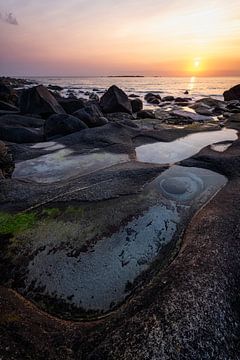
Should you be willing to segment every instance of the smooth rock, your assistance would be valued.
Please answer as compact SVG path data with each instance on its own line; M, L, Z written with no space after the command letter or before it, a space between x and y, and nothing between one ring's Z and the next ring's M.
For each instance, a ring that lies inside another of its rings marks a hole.
M72 114L80 109L82 109L85 105L85 101L82 99L78 99L74 96L75 97L70 97L66 99L64 98L63 97L60 101L59 99L59 104L60 104L67 114Z
M162 98L163 103L164 102L168 102L169 100L169 102L174 101L175 97L174 99L174 96L166 96Z
M141 99L138 98L134 98L136 99L131 100L131 104L133 113L136 113L142 110L143 108L143 103Z
M132 114L132 108L131 103L128 97L124 91L117 87L118 86L112 85L107 91L101 98L100 101L100 105L103 111L103 112L108 113L121 112L125 112L131 114Z
M10 111L14 111L16 112L20 110L15 106L11 104L4 101L0 101L0 110Z
M1 126L0 124L0 140L12 142L17 143L32 143L41 142L44 140L43 137L43 133L41 129L37 129L22 127L15 127Z
M237 85L231 88L223 93L224 99L225 101L236 100L240 100L240 84Z
M104 125L107 123L106 119L105 119L103 114L99 107L95 104L91 104L73 113L73 115L85 123L88 127L93 128L91 127L96 127Z
M150 110L142 110L137 113L137 118L140 119L150 118L151 119L155 119L155 116L154 111Z
M56 135L60 136L63 136L75 132L80 131L87 128L87 125L79 119L78 118L71 115L65 114L54 114L46 120L44 127L44 134L47 140L48 139Z
M65 112L61 105L57 101L47 88L41 85L35 87L24 90L21 95L20 100L20 109L21 113L26 114L34 114L47 115L57 113L61 114Z
M28 116L19 115L11 114L8 115L4 115L0 117L0 126L17 127L36 128L41 128L44 124L44 120L40 118L36 118Z

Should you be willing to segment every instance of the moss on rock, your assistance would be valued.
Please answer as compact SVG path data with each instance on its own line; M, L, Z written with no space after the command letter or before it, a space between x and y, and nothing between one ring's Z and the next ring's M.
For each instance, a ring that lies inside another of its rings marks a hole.
M26 230L31 228L36 222L36 214L34 213L24 213L12 214L0 212L0 234L2 235L11 234L15 234Z

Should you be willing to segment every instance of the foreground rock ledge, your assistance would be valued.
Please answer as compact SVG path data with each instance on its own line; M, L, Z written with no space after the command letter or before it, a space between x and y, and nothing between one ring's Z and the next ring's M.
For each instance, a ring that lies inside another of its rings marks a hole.
M239 221L240 201L239 188L240 184L239 173L239 141L226 151L225 160L218 161L217 166L222 173L229 173L229 182L204 209L194 217L184 236L182 249L170 266L157 275L149 285L145 286L139 294L106 319L88 323L66 322L47 315L13 291L1 287L0 292L0 352L8 359L40 359L44 357L50 359L192 359L240 359L239 339L240 327L239 316L240 252L239 243L240 237ZM205 151L203 155L196 156L194 166L209 167L209 162L215 163L213 151Z

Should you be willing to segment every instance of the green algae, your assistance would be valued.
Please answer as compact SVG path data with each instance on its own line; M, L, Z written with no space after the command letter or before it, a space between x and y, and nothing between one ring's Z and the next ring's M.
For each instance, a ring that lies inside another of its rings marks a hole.
M20 233L21 232L29 229L33 227L36 222L36 214L34 213L24 213L12 214L0 212L0 233L1 235L12 234Z
M50 218L54 218L58 217L61 213L60 209L58 208L47 208L42 211L42 215L44 215Z

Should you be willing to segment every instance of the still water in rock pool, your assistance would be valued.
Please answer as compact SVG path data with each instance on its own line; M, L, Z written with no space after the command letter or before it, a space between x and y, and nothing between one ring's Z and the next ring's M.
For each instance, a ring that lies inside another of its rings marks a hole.
M207 146L218 142L236 140L237 138L237 131L232 129L224 129L219 131L214 131L204 132L192 134L187 136L168 143L160 142L140 146L136 148L136 156L138 161L142 162L163 164L168 163L172 164L183 160L192 156L196 154L203 148Z
M142 194L129 199L120 198L117 203L126 208L126 213L120 223L116 224L109 219L110 232L96 230L89 224L88 241L83 245L80 239L86 219L80 218L71 224L70 232L64 242L60 235L59 226L66 228L68 222L62 224L63 219L54 219L54 224L44 222L34 231L25 234L23 238L32 237L27 243L32 245L30 260L25 271L24 286L18 290L31 299L38 301L40 295L54 300L58 299L67 306L77 308L84 312L89 311L100 313L105 313L125 300L132 290L132 285L138 276L148 269L152 263L161 253L165 245L175 241L195 212L205 203L222 187L226 184L226 178L218 174L208 170L196 168L187 168L179 166L174 166L165 171L152 182L146 186ZM112 202L105 201L102 206L106 216L117 211L116 207ZM94 217L96 223L102 214L96 209ZM135 197L139 197L139 204ZM127 211L131 206L131 212ZM117 213L116 219L120 218Z

